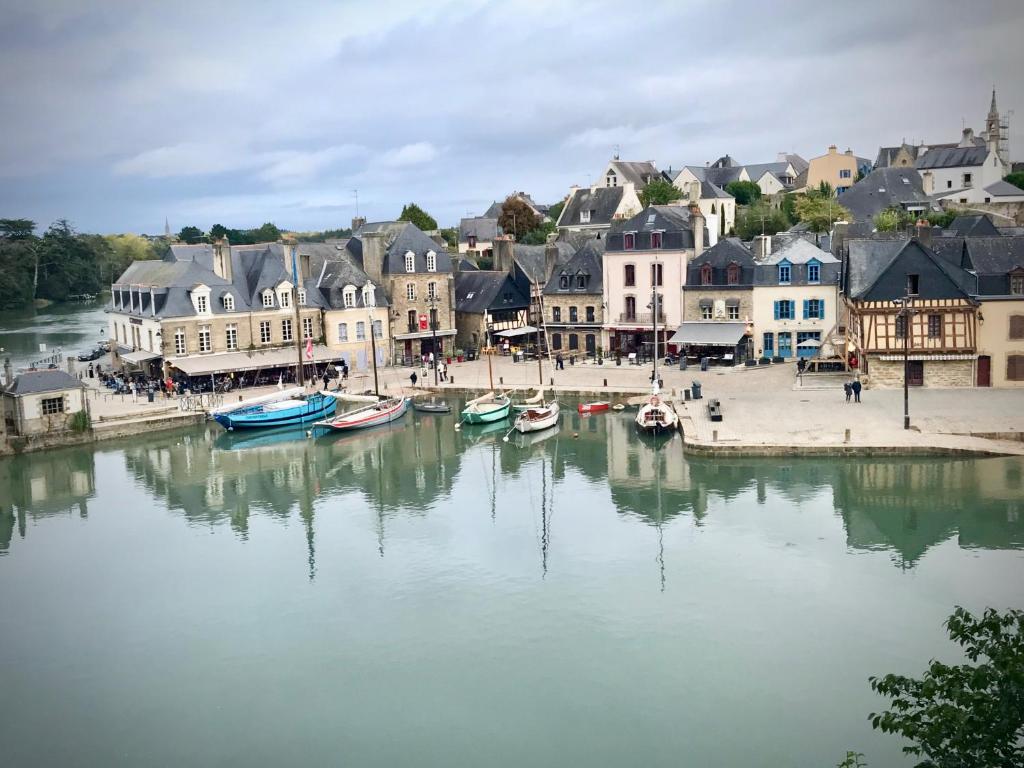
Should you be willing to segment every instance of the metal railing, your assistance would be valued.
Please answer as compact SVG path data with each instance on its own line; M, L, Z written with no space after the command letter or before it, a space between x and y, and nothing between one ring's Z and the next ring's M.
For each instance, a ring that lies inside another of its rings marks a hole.
M618 314L618 322L623 323L636 323L640 325L649 325L654 323L654 313L649 312L645 313L637 313L639 312L629 313L627 312ZM665 323L665 314L659 311L657 319L659 323Z

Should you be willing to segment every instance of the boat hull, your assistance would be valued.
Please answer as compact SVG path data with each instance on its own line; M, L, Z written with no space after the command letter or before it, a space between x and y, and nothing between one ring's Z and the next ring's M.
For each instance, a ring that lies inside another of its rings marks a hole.
M581 414L588 414L601 412L609 410L610 406L610 402L596 402L592 403L583 403L578 405L578 412Z
M445 414L451 412L451 408L448 404L432 403L418 403L414 402L412 406L415 411L423 413Z
M664 403L649 401L641 406L635 419L638 430L652 434L659 434L671 432L678 428L678 416L670 406Z
M313 426L315 432L340 432L351 431L384 425L393 422L405 415L409 407L410 398L403 398L392 404L383 403L343 414L332 421L319 422Z
M489 403L485 404L476 404L467 408L461 412L462 421L468 424L482 424L498 422L508 418L511 408L511 401L505 398L504 403L500 404Z
M332 415L336 411L337 401L332 397L318 393L310 396L302 404L287 408L269 408L264 404L247 407L234 411L218 413L214 415L214 419L228 430L241 429L259 429L274 428L311 423Z
M548 406L523 411L517 418L514 425L516 431L522 433L539 432L553 427L557 424L560 410L556 402Z

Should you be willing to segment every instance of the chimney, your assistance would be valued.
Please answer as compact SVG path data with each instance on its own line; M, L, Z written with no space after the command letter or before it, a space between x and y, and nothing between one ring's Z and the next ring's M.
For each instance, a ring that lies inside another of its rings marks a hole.
M788 162L788 154L785 152L777 152L777 158L776 162L782 163L784 162Z
M766 259L771 255L772 249L772 238L768 235L759 235L754 238L754 256L758 261L762 261Z
M849 226L849 222L836 222L834 225L831 243L831 251L834 256L840 257L843 252L843 248L848 231Z
M932 233L931 226L924 218L918 219L915 225L915 238L922 244L926 246L930 246Z
M361 216L357 216L352 218L351 223L351 230L354 235L362 226L366 224L366 218Z
M3 370L4 374L4 384L8 387L13 384L13 371L10 358L9 357L4 360Z
M833 155L837 154L837 148L835 144L833 144L828 146L828 154Z
M690 202L689 209L692 229L694 242L694 258L698 257L703 253L705 228L704 218L696 202Z
M960 148L965 148L974 146L974 140L973 129L966 126L963 130L961 140L958 146Z
M847 156L853 156L853 153L851 148L849 148L843 153Z
M502 235L494 239L493 244L493 263L492 267L494 271L503 272L511 272L513 263L513 241L511 235Z
M696 180L688 183L688 201L691 203L696 203L699 201L701 192L701 182Z
M293 257L297 258L296 252L297 246L296 240L290 236L285 236L279 242L282 246L283 256L282 254L284 268L291 281L293 272ZM296 262L296 270L298 267L297 260Z
M232 281L232 270L230 250L230 246L227 238L223 237L214 241L214 272L220 277L230 282Z
M363 270L374 284L380 286L384 284L383 275L383 269L385 254L385 232L367 232L361 235L362 243L362 252Z
M930 197L934 192L934 179L932 171L926 170L921 175L923 192Z
M546 244L544 253L545 259L545 263L544 282L550 279L555 269L557 262L559 253L558 248L556 243L552 241Z

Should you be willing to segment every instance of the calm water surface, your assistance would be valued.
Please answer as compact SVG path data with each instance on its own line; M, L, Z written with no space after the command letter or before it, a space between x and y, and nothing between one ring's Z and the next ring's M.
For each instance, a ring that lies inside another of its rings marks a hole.
M14 368L20 368L62 349L65 355L76 355L92 348L100 341L106 341L107 317L103 310L109 295L92 302L57 304L38 309L32 307L0 312L0 358L9 357ZM40 351L40 344L46 344L46 351Z
M212 427L0 461L0 735L5 765L702 766L833 766L849 748L866 752L872 766L905 766L897 740L871 731L865 716L882 703L869 691L867 676L892 671L919 673L930 656L957 659L940 626L953 607L1019 606L1024 575L1021 460L797 461L686 459L677 438L658 446L638 439L624 415L564 416L560 433L532 445L501 442L502 432L456 431L454 419L411 414L396 428L310 442L297 435L230 435Z

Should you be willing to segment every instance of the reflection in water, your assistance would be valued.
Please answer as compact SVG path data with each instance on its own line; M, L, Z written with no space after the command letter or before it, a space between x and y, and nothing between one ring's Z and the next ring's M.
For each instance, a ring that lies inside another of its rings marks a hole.
M607 495L621 516L648 524L656 530L661 587L665 585L664 528L689 521L696 527L709 525L709 502L727 502L749 493L763 506L770 500L794 505L829 491L852 550L891 550L899 567L912 567L931 548L953 538L964 548L1021 548L1024 544L1021 460L1015 458L976 460L713 460L687 457L677 436L654 444L637 435L627 415L583 417L567 411L559 431L501 442L505 427L456 430L457 408L451 415L417 415L375 430L309 440L300 430L246 434L226 433L213 425L182 432L160 433L121 444L128 475L191 525L227 525L242 539L248 538L253 514L285 522L296 512L305 529L309 579L316 577L315 514L326 499L360 501L376 514L377 552L385 555L388 520L395 516L427 516L435 504L459 502L451 496L457 482L486 491L492 521L505 483L534 485L540 467L539 539L542 577L548 574L554 502L572 503L561 494L568 472ZM89 500L96 495L93 450L80 448L0 460L0 554L9 551L15 534L25 537L27 521L76 512L86 518Z

